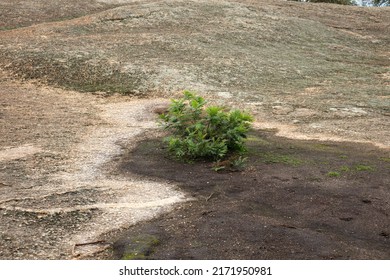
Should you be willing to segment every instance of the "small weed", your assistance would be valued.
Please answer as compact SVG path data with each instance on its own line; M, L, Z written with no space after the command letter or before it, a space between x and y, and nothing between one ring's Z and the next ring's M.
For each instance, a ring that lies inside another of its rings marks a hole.
M386 162L390 162L390 157L383 157L379 158L379 160Z
M326 174L330 177L340 177L341 175L341 173L336 171L331 171Z
M349 172L350 171L350 167L346 166L343 166L339 168L340 171L345 172Z
M222 170L225 170L226 168L225 164L224 166L220 161L218 161L214 163L212 167L212 170L218 172Z
M225 170L225 166L213 166L212 170L216 172L218 172L224 170Z
M219 160L214 163L212 167L213 170L219 172L217 171L225 170L236 171L240 171L244 169L248 158L246 157L239 156L237 157L233 157L223 161Z
M339 158L343 159L347 159L349 157L346 155L340 155Z
M246 157L239 156L239 157L233 160L231 166L232 164L232 167L236 170L240 170L244 169L248 158Z
M374 171L374 168L372 166L360 164L355 166L354 165L354 170L359 171Z

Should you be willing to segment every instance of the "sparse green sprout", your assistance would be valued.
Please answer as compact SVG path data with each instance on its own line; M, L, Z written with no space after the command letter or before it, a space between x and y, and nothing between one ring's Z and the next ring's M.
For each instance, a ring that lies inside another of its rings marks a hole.
M252 116L239 110L226 111L224 107L214 106L204 108L206 101L201 97L189 91L184 91L184 97L180 99L172 101L167 113L161 114L160 117L163 127L172 133L171 135L164 140L168 147L169 152L174 155L177 159L188 161L200 159L211 159L215 161L223 159L230 153L236 153L240 154L246 151L245 140L253 120Z
M340 172L335 171L331 171L326 174L330 177L340 177L341 176Z
M212 169L217 172L222 171L220 170L225 170L226 168L226 166L225 165L221 165L219 160L213 164Z
M233 156L229 158L226 160L220 161L222 160L218 160L213 164L212 169L217 172L223 170L236 171L240 171L244 169L248 158L240 155L241 156Z
M345 172L349 172L350 170L351 169L347 166L341 166L340 169L340 171Z
M337 170L339 171L329 171L327 175L331 177L337 177L341 176L342 173L354 171L374 171L374 169L372 166L360 164L352 167L346 166L342 166Z
M360 164L355 166L354 165L354 169L357 171L374 171L374 168L372 166Z
M234 169L237 170L241 170L245 168L246 163L248 159L249 158L245 157L239 156L239 157L233 160L231 164Z

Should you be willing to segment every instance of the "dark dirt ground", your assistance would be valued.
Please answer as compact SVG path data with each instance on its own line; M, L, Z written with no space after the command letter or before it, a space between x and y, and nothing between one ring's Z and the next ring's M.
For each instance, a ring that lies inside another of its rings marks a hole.
M135 258L166 259L390 259L390 224L389 213L390 157L371 145L345 143L290 140L278 137L269 131L254 131L248 140L248 160L245 170L238 172L223 171L218 173L211 169L210 163L200 162L186 165L169 159L160 140L151 139L141 142L136 149L120 160L119 169L128 176L135 173L175 182L186 192L193 196L195 200L182 205L172 212L153 220L129 228L114 244L114 258L132 258L128 254L134 252L134 244L142 244L151 238L155 241L144 246Z

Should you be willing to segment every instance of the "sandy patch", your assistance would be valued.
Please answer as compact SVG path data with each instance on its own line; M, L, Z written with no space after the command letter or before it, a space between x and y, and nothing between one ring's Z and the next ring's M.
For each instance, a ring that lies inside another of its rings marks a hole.
M31 155L41 152L43 150L40 148L30 144L26 144L21 146L13 148L8 148L1 150L0 151L0 162L3 161L15 160L18 159Z

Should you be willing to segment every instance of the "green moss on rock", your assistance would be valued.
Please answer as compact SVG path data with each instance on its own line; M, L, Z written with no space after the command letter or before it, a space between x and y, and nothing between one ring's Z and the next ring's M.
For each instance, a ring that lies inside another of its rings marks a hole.
M151 235L138 235L130 240L127 245L126 245L122 256L122 260L144 260L149 258L149 257L153 252L156 246L160 243L159 239L155 236Z

